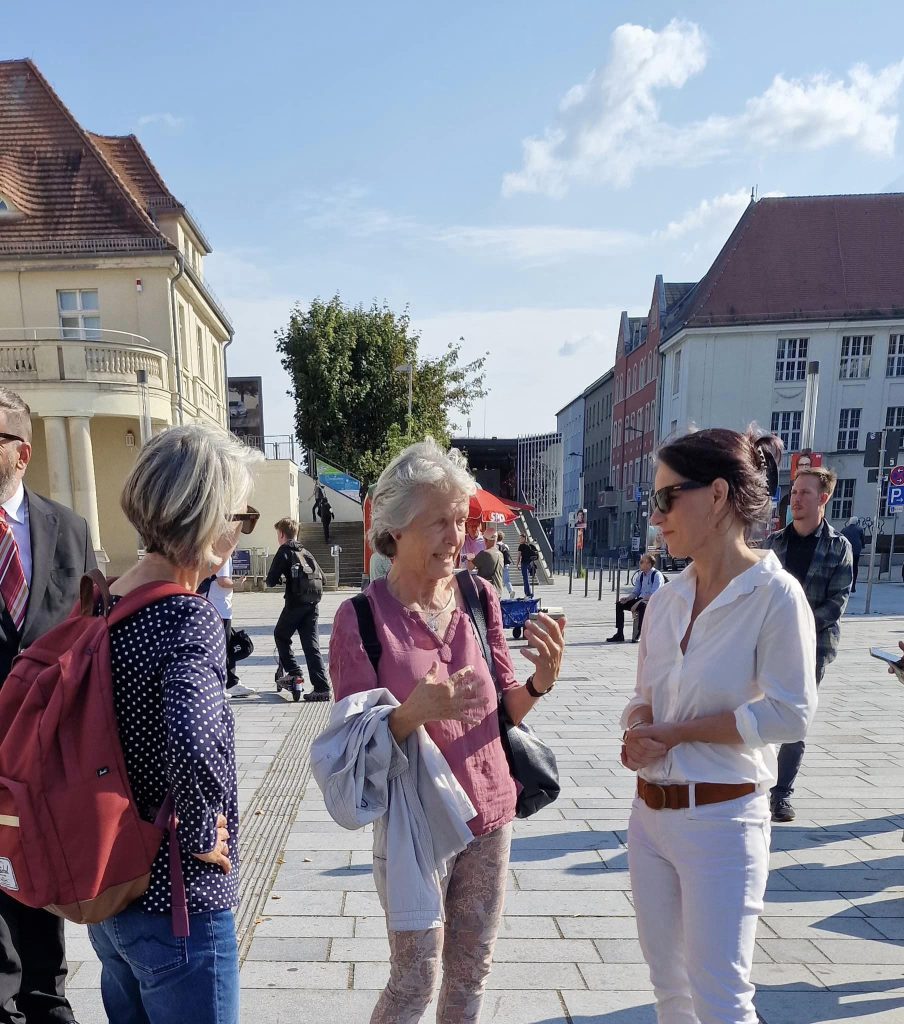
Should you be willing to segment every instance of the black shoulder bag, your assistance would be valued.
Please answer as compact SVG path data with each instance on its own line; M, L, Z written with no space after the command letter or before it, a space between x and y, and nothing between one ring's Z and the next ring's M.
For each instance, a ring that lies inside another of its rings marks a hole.
M460 571L456 576L468 614L473 624L497 691L500 736L512 776L521 787L516 806L516 813L519 818L528 817L555 801L560 792L560 787L556 759L552 749L540 739L530 726L523 723L515 725L508 714L498 682L492 651L489 644L483 593L479 593L469 573Z

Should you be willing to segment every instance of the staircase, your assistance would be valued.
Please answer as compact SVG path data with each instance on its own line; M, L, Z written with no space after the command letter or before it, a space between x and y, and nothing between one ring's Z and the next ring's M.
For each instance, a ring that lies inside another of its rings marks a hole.
M298 541L312 553L326 576L325 585L329 586L333 576L334 561L329 548L335 544L341 547L338 587L360 588L364 562L364 549L363 526L362 522L333 522L330 526L330 544L324 543L322 523L301 523Z

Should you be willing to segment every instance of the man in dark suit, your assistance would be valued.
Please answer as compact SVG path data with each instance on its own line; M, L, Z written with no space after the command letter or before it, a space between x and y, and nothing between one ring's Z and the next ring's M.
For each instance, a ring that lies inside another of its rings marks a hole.
M68 616L77 597L81 575L97 566L86 521L65 507L24 488L23 479L32 454L30 408L17 394L0 386L0 687L6 678L15 655ZM66 961L65 956L63 920L47 912L26 907L0 891L0 1024L71 1024L74 1014L65 996Z

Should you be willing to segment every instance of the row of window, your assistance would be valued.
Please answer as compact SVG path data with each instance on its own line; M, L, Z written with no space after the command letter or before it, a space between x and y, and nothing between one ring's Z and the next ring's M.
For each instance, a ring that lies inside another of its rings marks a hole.
M655 466L655 455L651 453L644 456L613 467L612 476L615 489L627 488L640 483L649 484L652 479Z
M646 434L654 429L655 402L651 401L626 417L624 421L616 421L613 425L612 446L613 450L628 442Z
M870 376L871 361L874 353L874 335L852 335L843 337L839 367L839 380L865 379ZM775 373L775 382L804 381L806 377L809 337L794 338L779 338L777 343ZM893 333L889 335L885 377L904 377L904 333Z
M609 452L610 444L609 438L604 441L597 441L585 447L584 454L584 469L602 463Z
M785 446L786 451L798 451L801 443L802 411L781 411L772 413L771 427L772 432L780 436ZM839 419L836 451L855 451L860 448L861 408L844 408L839 411ZM886 409L885 428L904 429L904 406L891 406Z
M627 392L625 388L625 378L622 374L616 378L615 387L615 403L619 402L641 389L654 379L655 373L654 353L651 351L647 356L634 364L627 372Z
M592 429L611 419L612 411L613 394L610 390L610 392L591 405L587 406L585 412L585 430Z

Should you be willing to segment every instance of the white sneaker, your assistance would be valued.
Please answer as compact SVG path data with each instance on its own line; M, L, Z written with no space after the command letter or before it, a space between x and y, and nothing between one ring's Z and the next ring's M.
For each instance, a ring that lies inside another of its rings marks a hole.
M237 684L227 689L227 696L231 699L242 699L257 696L257 690L240 683Z

